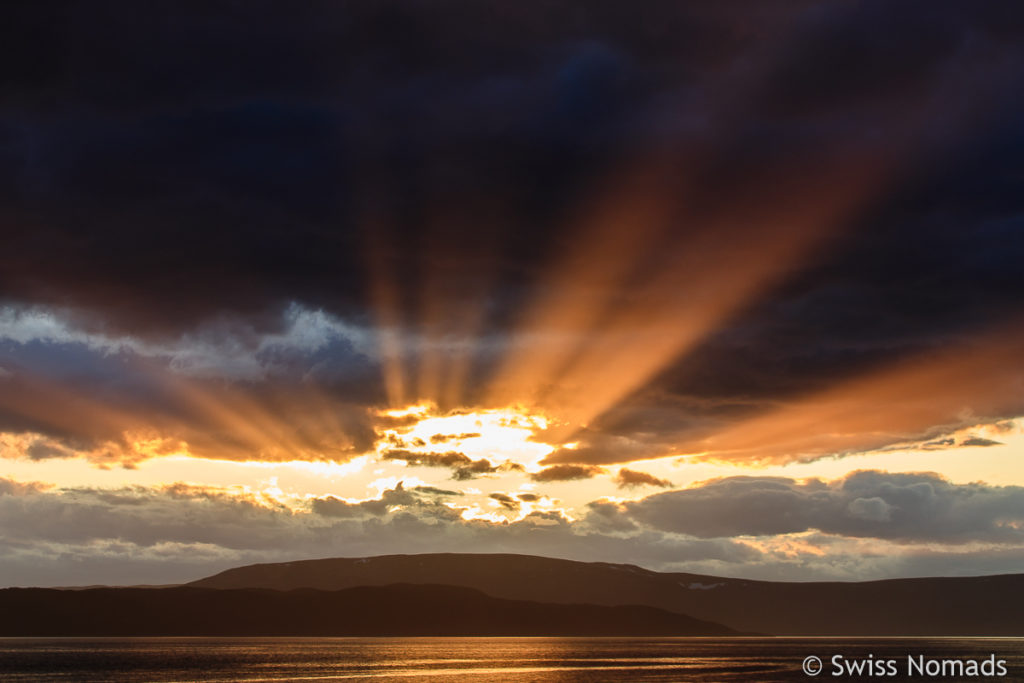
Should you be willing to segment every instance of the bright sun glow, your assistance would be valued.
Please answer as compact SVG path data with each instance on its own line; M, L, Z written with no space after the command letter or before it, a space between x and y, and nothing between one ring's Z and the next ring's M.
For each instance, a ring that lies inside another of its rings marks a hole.
M385 410L380 413L381 415L392 418L402 418L412 416L421 416L425 415L432 410L433 405L428 403L417 404L398 409Z
M417 417L416 422L398 427L381 430L377 448L378 453L397 448L414 453L431 453L457 451L475 460L485 459L494 464L509 462L521 465L529 471L540 470L540 461L554 450L555 446L536 440L538 434L550 426L549 418L517 408L507 408L457 412L438 415L436 407L417 405L405 409L386 411L381 414L388 417Z

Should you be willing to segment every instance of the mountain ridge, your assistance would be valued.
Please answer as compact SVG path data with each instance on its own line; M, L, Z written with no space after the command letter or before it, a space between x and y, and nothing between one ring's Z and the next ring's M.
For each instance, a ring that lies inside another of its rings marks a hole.
M729 578L698 574L657 572L633 565L566 560L527 555L439 553L311 560L251 565L228 570L185 585L212 588L266 588L278 590L303 587L338 590L350 586L396 583L440 583L474 588L494 597L559 604L646 605L726 625L738 631L799 636L896 636L903 635L1024 636L1024 574L966 577L931 577L888 579L859 582L777 582Z

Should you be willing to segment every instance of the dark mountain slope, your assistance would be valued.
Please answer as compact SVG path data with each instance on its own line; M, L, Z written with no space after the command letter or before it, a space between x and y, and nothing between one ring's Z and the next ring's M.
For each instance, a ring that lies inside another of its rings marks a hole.
M329 589L398 583L438 583L471 587L496 597L555 603L652 606L727 625L739 631L791 635L965 635L1024 636L1024 575L948 578L922 578L864 582L824 582L802 583L751 581L681 573L659 573L629 565L589 563L530 556L494 554L427 554L317 560L247 566L229 570L190 584L210 588L267 588L285 590L303 587Z
M433 585L395 585L351 588L338 591L241 589L222 590L188 587L155 589L137 588L105 588L78 590L15 588L0 590L0 636L571 636L726 636L738 634L723 626L646 606L610 606L550 604L494 598L469 588Z

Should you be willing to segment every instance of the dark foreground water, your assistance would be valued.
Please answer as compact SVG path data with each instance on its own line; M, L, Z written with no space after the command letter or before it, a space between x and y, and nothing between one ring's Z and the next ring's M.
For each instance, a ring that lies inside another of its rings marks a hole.
M0 638L0 681L182 681L361 681L409 683L416 680L470 682L714 681L813 681L803 670L805 658L819 656L820 667L811 659L807 665L820 680L1024 680L1024 639L824 639L764 638L731 640L686 638L85 638ZM919 666L910 669L909 657ZM842 675L834 675L842 665Z

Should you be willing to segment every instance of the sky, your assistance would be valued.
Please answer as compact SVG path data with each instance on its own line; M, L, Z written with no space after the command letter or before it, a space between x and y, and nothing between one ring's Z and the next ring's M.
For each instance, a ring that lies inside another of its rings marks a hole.
M191 580L237 565L308 558L430 552L511 552L640 565L651 569L777 580L844 580L1020 572L1024 565L1024 14L1013 3L731 2L426 1L134 3L123 0L5 7L0 67L0 585L162 584Z

